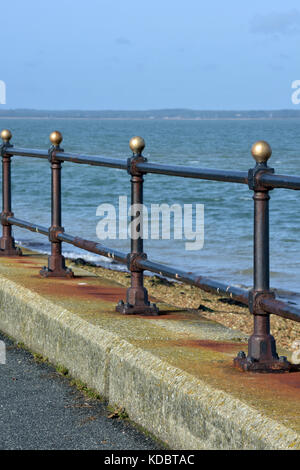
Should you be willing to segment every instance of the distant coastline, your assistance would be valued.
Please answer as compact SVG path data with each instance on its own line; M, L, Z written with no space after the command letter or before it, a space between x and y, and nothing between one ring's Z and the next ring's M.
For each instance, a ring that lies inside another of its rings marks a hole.
M68 110L43 110L21 109L8 110L0 109L0 118L31 119L84 119L107 120L163 120L174 121L191 120L195 121L208 120L267 120L290 119L300 119L300 110L289 109L285 110L259 110L241 111L237 110L229 111L217 111L211 110L207 111L183 109L169 109L136 111L114 111L110 110L96 111Z

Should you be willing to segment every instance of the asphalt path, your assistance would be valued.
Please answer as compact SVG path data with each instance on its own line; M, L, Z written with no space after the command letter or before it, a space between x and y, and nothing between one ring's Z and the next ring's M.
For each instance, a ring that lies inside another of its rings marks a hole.
M0 340L5 342L6 350L6 364L0 364L0 450L97 450L157 450L161 449L151 438L141 433L129 421L118 418L108 418L112 413L107 409L106 404L98 400L89 398L80 391L74 385L70 385L70 380L57 372L55 368L47 364L38 362L29 352L19 347L0 333Z

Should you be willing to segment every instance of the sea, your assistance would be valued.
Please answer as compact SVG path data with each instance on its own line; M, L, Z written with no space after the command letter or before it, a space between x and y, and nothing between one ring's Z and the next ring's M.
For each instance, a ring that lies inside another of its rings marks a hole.
M112 157L126 160L131 154L128 144L131 136L140 135L146 140L144 155L150 162L194 167L248 171L255 163L251 155L251 147L254 142L262 139L269 142L274 151L268 165L275 169L276 174L300 175L300 120L295 119L221 120L163 120L81 119L64 119L0 118L0 128L9 128L13 135L12 143L18 147L45 149L49 147L49 135L54 129L62 132L64 138L62 146L66 152ZM247 185L182 178L163 175L147 174L144 178L144 205L150 208L151 204L204 204L204 243L202 249L194 251L186 250L186 239L174 239L174 232L171 226L171 239L144 240L144 249L150 260L209 277L235 285L252 287L253 243L253 203L252 194ZM100 219L96 208L101 204L111 204L118 208L119 196L127 196L130 202L130 177L126 171L64 162L62 170L62 193L63 225L67 233L100 242L112 248L128 253L130 249L130 240L116 239L98 240L96 230ZM284 189L270 190L270 252L271 286L297 304L300 294L300 219L299 208L300 194L296 191ZM23 157L13 157L12 168L12 207L15 217L44 226L50 226L51 194L51 176L49 164L46 160ZM43 253L49 253L50 247L47 237L14 227L14 237L21 245ZM79 258L110 268L125 269L105 258L64 244L62 249L66 257Z

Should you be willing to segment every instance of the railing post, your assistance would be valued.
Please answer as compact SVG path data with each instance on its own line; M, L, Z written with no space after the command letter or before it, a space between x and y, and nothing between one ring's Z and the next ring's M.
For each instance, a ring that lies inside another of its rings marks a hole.
M9 143L12 137L11 131L4 129L1 133L1 138L3 142L1 146L2 166L2 211L1 216L2 232L2 236L0 239L0 256L17 256L22 255L20 248L15 247L15 242L12 236L12 227L5 219L10 216L14 215L11 209L11 156L6 154L6 149L13 146Z
M62 253L62 242L57 239L57 235L62 232L64 232L64 228L61 225L61 162L55 158L57 152L63 152L63 148L60 148L60 143L62 142L63 138L60 132L55 131L50 134L50 141L52 145L49 150L49 161L51 164L51 226L49 229L49 239L51 243L51 254L48 258L48 267L44 267L40 272L41 277L66 277L70 278L74 276L73 271L65 266L65 259Z
M259 183L259 176L263 173L274 173L274 169L268 167L267 162L272 153L271 148L267 142L263 141L258 141L252 147L252 154L256 162L255 168L249 170L248 179L249 188L254 191L253 199L254 201L254 229L253 280L254 284L253 288L249 293L249 308L254 318L254 332L250 337L248 343L248 357L242 350L234 360L235 365L243 370L257 372L282 372L290 370L291 365L284 356L278 357L276 350L276 343L274 338L270 333L270 315L263 310L260 303L261 299L266 298L275 298L274 292L270 290L269 277L269 190Z
M125 314L158 315L159 311L155 304L151 304L148 299L148 293L143 284L143 269L140 269L135 263L140 259L146 259L147 255L143 251L143 228L142 223L143 187L143 174L136 167L136 163L148 161L141 155L145 145L144 139L140 137L133 137L130 141L130 147L133 152L133 157L128 159L128 171L131 175L131 222L133 222L136 217L140 217L140 223L136 230L133 223L131 223L131 252L128 256L128 267L131 273L131 287L127 290L126 303L122 300L118 303L116 310L120 313Z

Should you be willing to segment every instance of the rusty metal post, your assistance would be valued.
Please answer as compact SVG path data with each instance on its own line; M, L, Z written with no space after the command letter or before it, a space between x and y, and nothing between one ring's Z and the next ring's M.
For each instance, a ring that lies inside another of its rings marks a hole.
M284 356L278 357L276 350L276 343L274 338L270 333L270 315L264 311L259 302L264 298L275 298L275 294L270 289L269 278L269 190L265 187L259 184L259 176L263 173L274 173L274 169L267 166L267 162L272 153L271 148L267 142L263 141L259 141L252 146L252 154L256 162L255 168L249 170L248 180L249 188L254 191L254 263L253 276L254 286L249 295L249 308L254 318L254 332L250 337L248 343L248 357L242 350L234 360L234 365L243 370L257 372L282 372L290 370L291 365Z
M62 142L63 138L60 132L55 131L50 134L50 140L52 144L49 150L49 161L51 164L51 226L49 229L49 239L51 243L51 254L48 258L48 267L44 267L40 272L41 277L65 277L70 278L74 276L73 271L65 266L65 259L62 253L62 242L57 239L57 234L65 231L61 224L61 162L55 158L56 152L63 152L63 148L60 148L60 143Z
M18 256L22 255L21 249L15 246L15 242L12 236L12 227L4 218L14 215L11 209L11 156L6 154L6 149L12 147L10 143L12 136L11 132L5 128L1 133L1 138L3 142L1 146L2 166L2 211L1 216L2 232L2 236L0 239L0 256Z
M128 267L131 273L131 287L127 290L126 303L122 300L118 303L116 310L120 313L125 314L158 315L159 311L155 304L151 304L148 299L148 293L143 283L143 270L136 265L136 261L140 259L146 259L147 255L143 251L143 228L142 223L143 187L143 174L136 168L136 163L148 161L141 155L145 145L144 139L140 137L133 137L130 141L130 147L133 152L133 157L128 159L128 171L131 175L131 207L133 212L131 215L131 222L137 217L141 218L136 230L133 223L131 223L131 253L127 256L128 262Z

